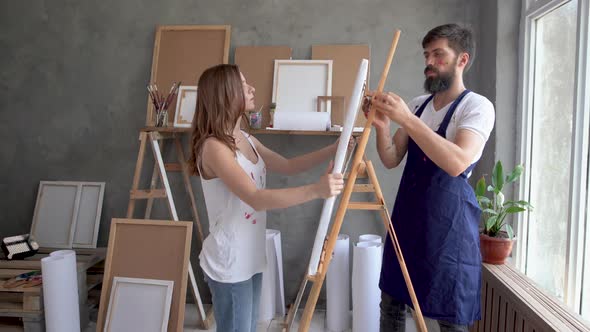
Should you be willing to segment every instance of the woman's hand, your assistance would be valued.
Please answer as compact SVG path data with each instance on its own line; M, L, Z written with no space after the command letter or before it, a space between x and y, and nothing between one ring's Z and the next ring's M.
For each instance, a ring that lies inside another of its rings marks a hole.
M333 196L339 195L342 191L344 187L344 182L342 174L338 173L334 174L330 174L333 168L334 163L335 162L331 161L327 171L315 184L317 193L321 198L326 199Z

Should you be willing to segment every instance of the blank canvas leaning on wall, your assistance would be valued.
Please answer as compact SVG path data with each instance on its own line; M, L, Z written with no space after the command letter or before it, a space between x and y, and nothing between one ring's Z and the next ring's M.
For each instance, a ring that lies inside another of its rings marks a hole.
M39 187L35 209L30 233L42 247L57 248L96 248L105 186L105 182L81 182L59 181L41 181Z
M163 332L167 331L174 282L170 280L166 280L135 278L114 277L105 325L104 332L122 332L129 331L158 332Z
M276 112L316 112L317 102L317 96L331 96L332 90L332 60L275 60L272 101L276 103ZM328 102L326 111L330 113L329 104Z

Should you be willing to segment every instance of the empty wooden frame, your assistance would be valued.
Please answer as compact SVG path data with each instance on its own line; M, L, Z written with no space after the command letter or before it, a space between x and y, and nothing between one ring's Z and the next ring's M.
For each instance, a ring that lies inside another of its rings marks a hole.
M276 112L316 112L317 96L332 96L332 60L275 60L273 88L272 100L276 103ZM326 111L330 112L328 102Z
M180 86L178 94L175 113L174 120L174 127L187 128L191 128L196 109L197 93L197 86Z
M167 332L174 282L170 280L165 280L134 278L114 277L113 280L110 299L105 323L104 332L119 332L129 331L158 332Z
M81 182L59 181L41 181L39 187L35 209L30 233L41 247L56 248L96 248L99 227L103 201L105 182Z
M102 331L105 323L107 305L110 300L112 283L115 276L121 277L169 280L174 281L174 286L167 330L181 332L183 328L192 228L192 222L175 222L159 220L119 219L113 218L111 225L100 303L97 322L97 331Z
M150 83L158 85L160 91L168 91L174 82L181 82L185 85L197 85L198 80L203 71L212 66L219 64L228 63L230 36L231 29L229 25L173 25L171 26L158 26L156 30ZM146 126L153 126L155 122L153 106L148 95ZM168 120L172 121L176 107L175 99L168 108Z

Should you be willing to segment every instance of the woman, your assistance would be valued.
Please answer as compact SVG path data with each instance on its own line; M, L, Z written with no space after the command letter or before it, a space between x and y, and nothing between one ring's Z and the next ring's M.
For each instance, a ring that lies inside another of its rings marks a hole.
M281 189L266 189L266 170L287 174L296 174L307 170L333 156L337 148L337 142L319 150L291 159L287 159L267 148L254 137L240 130L240 123L246 112L254 109L254 87L250 87L236 65L218 65L204 71L198 82L199 89L191 143L192 147L189 164L193 173L200 174L209 218L210 234L205 240L199 258L211 291L217 326L217 331L255 331L256 327L261 287L262 272L266 264L265 246L266 210L289 207L315 199L326 198L339 194L343 187L342 174L325 174L318 182L304 186Z

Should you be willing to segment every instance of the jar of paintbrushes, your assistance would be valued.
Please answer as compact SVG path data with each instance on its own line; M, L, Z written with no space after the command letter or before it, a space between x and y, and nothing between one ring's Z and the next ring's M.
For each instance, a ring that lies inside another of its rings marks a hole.
M168 125L168 109L171 104L176 98L180 84L182 82L173 82L172 86L169 91L167 95L162 94L164 93L159 92L157 84L151 84L147 86L147 89L154 108L155 121L154 122L156 127L164 127Z

